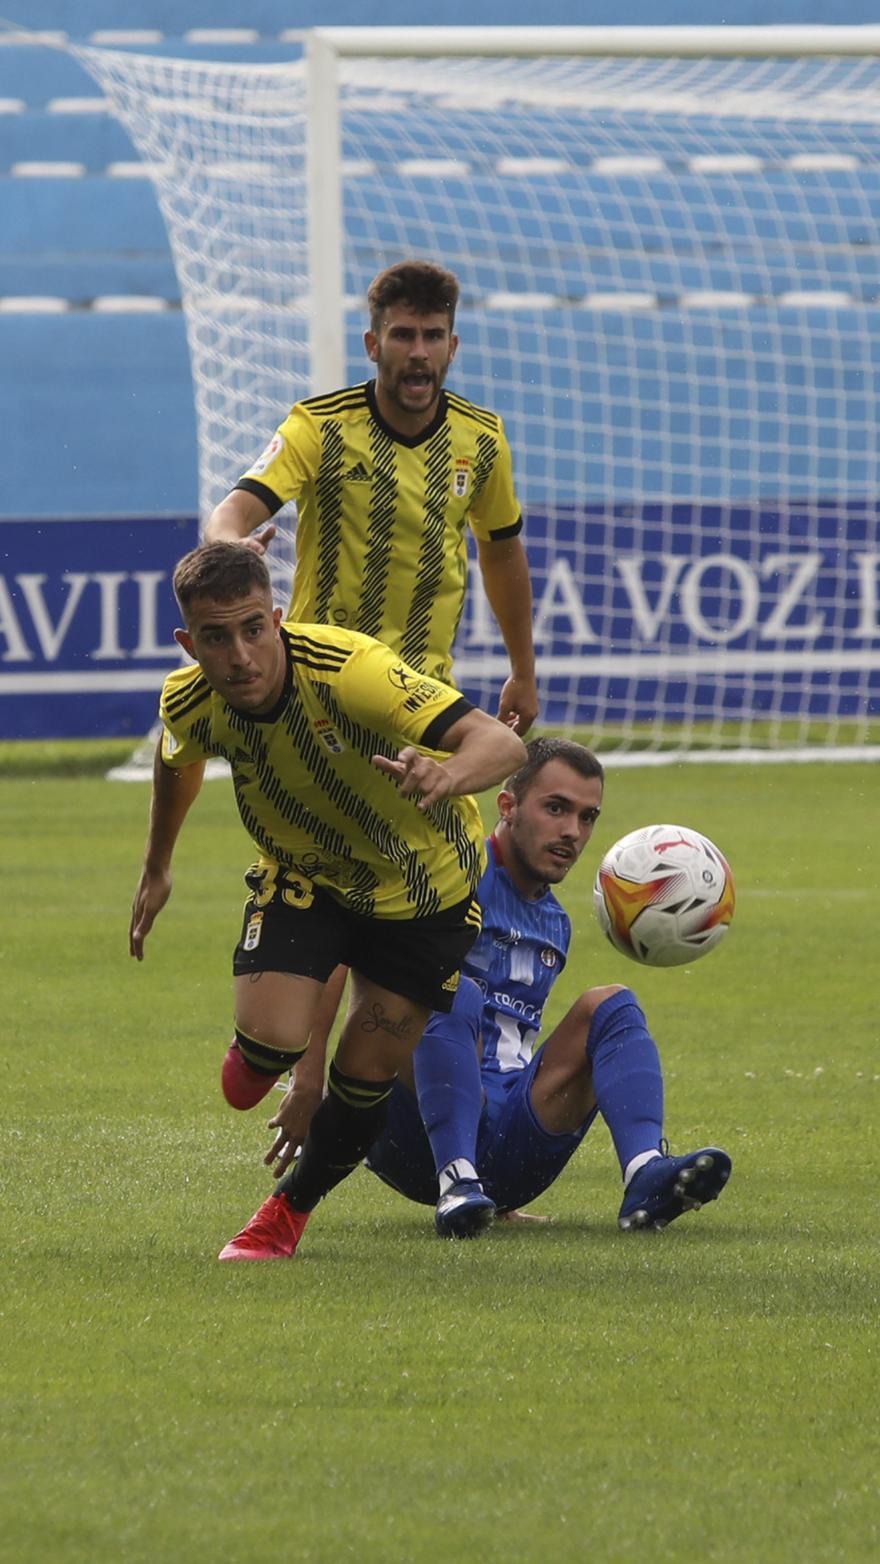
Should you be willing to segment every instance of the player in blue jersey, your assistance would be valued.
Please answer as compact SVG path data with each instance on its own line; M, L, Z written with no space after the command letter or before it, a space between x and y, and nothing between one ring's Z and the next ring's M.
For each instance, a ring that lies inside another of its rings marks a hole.
M483 916L482 931L463 964L464 980L449 1015L434 1014L414 1055L411 1089L395 1084L386 1129L370 1151L366 1166L409 1199L436 1206L435 1225L441 1237L471 1237L490 1226L496 1212L509 1213L533 1200L559 1176L599 1112L607 1122L621 1167L625 1190L618 1219L621 1229L658 1228L719 1195L730 1174L730 1157L713 1146L679 1157L669 1156L663 1139L663 1081L658 1051L633 990L615 983L586 989L539 1049L535 1051L546 1001L569 956L571 921L550 888L567 877L590 838L601 808L604 780L602 766L589 750L562 739L536 739L527 744L527 760L498 795L499 822L489 842L489 863L478 890Z

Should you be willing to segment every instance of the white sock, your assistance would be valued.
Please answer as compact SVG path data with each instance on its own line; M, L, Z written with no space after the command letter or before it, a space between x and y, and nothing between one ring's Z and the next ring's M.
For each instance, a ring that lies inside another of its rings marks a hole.
M457 1158L446 1165L438 1175L440 1196L442 1197L452 1185L463 1179L468 1179L478 1181L478 1176L475 1168L471 1162L462 1158Z
M626 1189L636 1172L648 1162L662 1155L658 1149L651 1149L637 1155L630 1160L625 1169L623 1175L624 1190Z

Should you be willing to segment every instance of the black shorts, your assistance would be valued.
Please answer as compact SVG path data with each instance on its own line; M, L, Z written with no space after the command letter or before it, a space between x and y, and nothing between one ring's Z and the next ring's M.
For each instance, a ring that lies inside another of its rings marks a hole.
M292 871L280 871L270 879L264 870L254 867L244 876L251 893L245 905L241 935L234 953L233 972L237 976L268 971L285 972L325 982L340 963L385 989L433 1010L450 1011L458 984L460 966L480 930L480 908L474 896L432 916L414 920L384 919L360 915Z

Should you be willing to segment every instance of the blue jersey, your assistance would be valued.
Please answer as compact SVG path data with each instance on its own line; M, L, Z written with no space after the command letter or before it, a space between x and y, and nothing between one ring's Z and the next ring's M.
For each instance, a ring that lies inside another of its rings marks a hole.
M564 967L571 938L571 919L549 889L536 901L523 897L500 862L494 837L489 839L488 865L476 893L482 910L482 931L463 963L462 971L476 982L484 997L482 1032L483 1045L482 1068L485 1073L521 1070L529 1063L541 1027L544 1004L556 979Z

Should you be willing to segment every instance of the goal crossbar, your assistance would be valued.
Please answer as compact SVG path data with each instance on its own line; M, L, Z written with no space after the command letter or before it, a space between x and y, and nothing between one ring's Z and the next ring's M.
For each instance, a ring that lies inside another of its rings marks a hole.
M318 27L308 37L322 40L338 57L463 57L474 56L545 57L572 56L592 57L669 58L779 58L860 56L880 53L880 24L838 25L785 24L760 26L524 26L470 27L434 26Z

